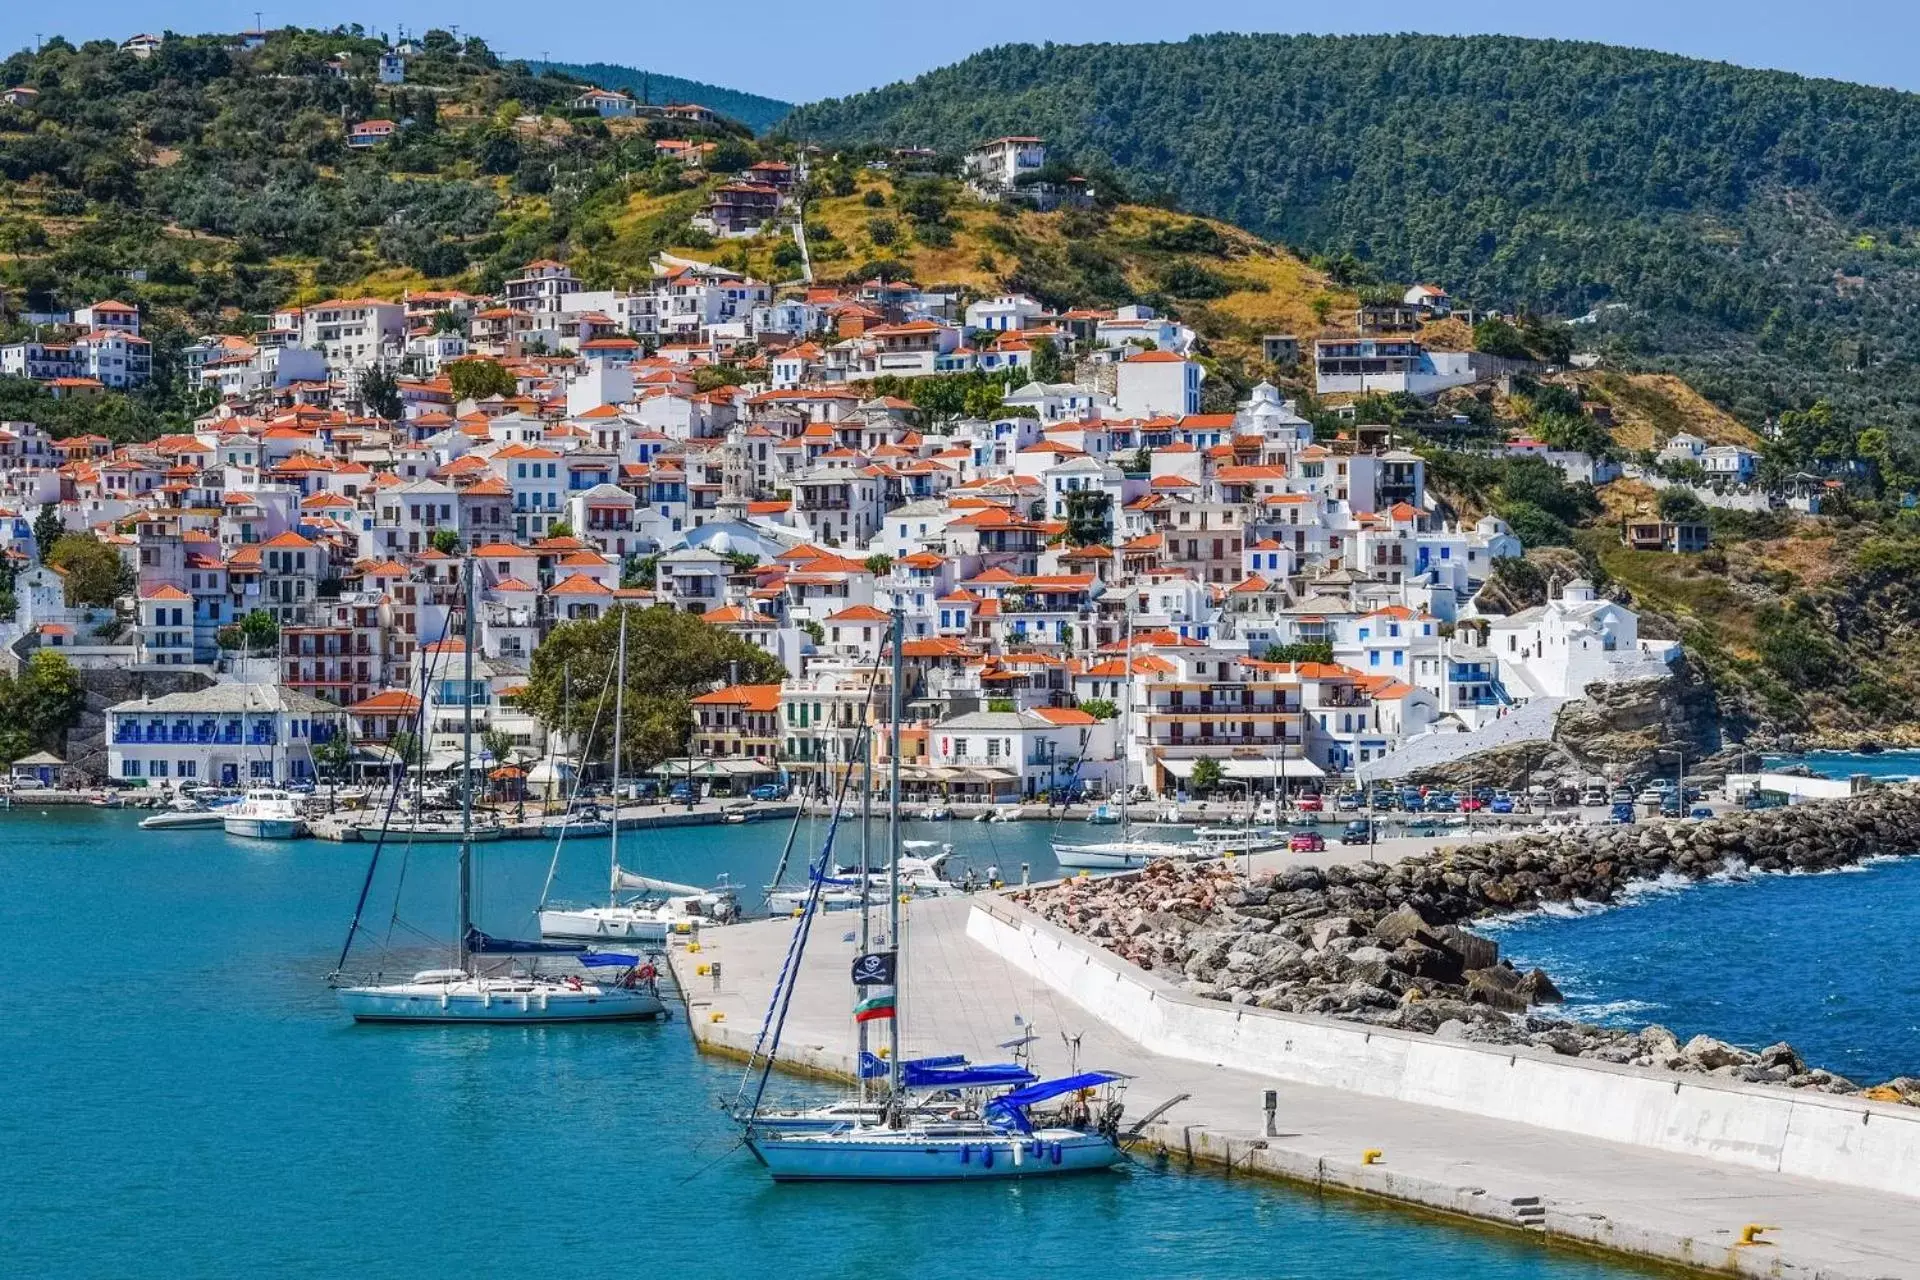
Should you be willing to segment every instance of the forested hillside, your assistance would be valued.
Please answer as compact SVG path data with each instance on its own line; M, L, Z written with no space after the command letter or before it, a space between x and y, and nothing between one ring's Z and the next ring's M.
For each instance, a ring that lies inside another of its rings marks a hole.
M1920 332L1909 321L1920 272L1920 96L1601 45L1488 37L1312 37L1220 35L1167 45L1002 46L904 84L796 109L782 130L813 141L910 143L955 148L1009 131L1038 133L1080 165L1113 165L1137 192L1158 190L1187 207L1328 256L1351 252L1391 279L1433 279L1479 304L1534 309L1571 318L1605 305L1589 339L1652 365L1667 364L1748 420L1823 396L1857 419L1920 423Z
M539 256L581 256L589 280L610 284L678 235L698 205L703 174L655 155L654 136L697 134L717 143L706 171L738 170L757 158L742 126L606 120L568 108L580 84L499 59L482 41L430 30L398 86L378 85L371 66L385 45L354 30L284 30L249 50L227 36L170 36L150 59L137 58L106 41L76 46L58 38L0 61L0 87L27 86L37 91L29 105L0 105L0 341L26 335L23 316L114 297L143 306L155 344L156 380L142 395L57 404L28 382L0 384L0 418L21 417L128 438L151 434L184 407L172 357L186 332L245 332L277 306L344 294L391 295L432 284L495 291L506 273ZM395 122L393 136L371 147L350 146L351 126L371 119ZM651 200L664 216L643 226L623 219L632 199Z
M643 103L663 105L673 103L699 103L760 133L790 113L793 105L785 101L625 65L605 63L572 63L529 61L528 66L538 74L550 70L568 78L627 93Z

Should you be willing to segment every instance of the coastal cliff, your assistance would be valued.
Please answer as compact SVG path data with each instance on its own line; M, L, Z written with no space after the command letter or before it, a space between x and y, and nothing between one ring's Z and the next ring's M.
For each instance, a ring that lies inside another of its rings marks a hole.
M1675 876L1694 881L1730 874L1826 871L1920 849L1920 788L1898 786L1854 797L1713 820L1531 833L1500 841L1471 843L1394 863L1292 868L1249 882L1226 864L1154 863L1136 876L1065 881L1025 893L1025 904L1048 921L1094 940L1129 961L1205 997L1485 1043L1534 1045L1572 1056L1920 1104L1920 1079L1904 1076L1870 1088L1808 1064L1784 1041L1754 1052L1702 1035L1685 1041L1658 1025L1631 1031L1542 1016L1532 1010L1561 1000L1550 976L1537 969L1522 974L1499 956L1498 944L1464 927L1479 919L1561 903L1614 901L1637 885Z

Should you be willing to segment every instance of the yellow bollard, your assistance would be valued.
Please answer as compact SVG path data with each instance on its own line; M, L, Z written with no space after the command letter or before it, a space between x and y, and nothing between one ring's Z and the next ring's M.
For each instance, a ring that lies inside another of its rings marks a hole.
M1774 1246L1774 1242L1759 1238L1761 1233L1779 1230L1777 1226L1749 1223L1742 1228L1736 1247Z
M1379 1162L1384 1156L1384 1152L1380 1149L1368 1149L1362 1152L1362 1165L1373 1165Z
M700 951L700 944L696 941L687 943L687 951L691 953Z
M709 974L710 966L704 964L696 965L696 976L706 976Z
M716 1023L723 1022L726 1016L724 1012L714 1011L709 1013L709 1019L711 1023Z

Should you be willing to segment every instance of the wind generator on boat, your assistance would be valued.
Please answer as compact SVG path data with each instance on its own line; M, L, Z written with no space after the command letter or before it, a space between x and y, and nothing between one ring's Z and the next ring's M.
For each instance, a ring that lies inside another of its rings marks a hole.
M857 996L854 1011L862 1068L872 1060L865 1048L871 1024L886 1023L885 1092L870 1099L863 1068L859 1096L837 1114L768 1112L761 1107L812 922L817 915L851 769L843 780L822 849L811 870L811 896L795 923L795 937L769 1012L765 1059L749 1065L760 1072L751 1103L741 1115L747 1144L776 1181L952 1181L1046 1176L1111 1168L1123 1159L1118 1130L1121 1109L1117 1100L1095 1099L1125 1082L1116 1072L1085 1072L1039 1082L1019 1063L974 1068L963 1059L919 1060L917 1082L949 1090L977 1090L991 1094L977 1107L928 1107L928 1094L914 1095L915 1074L901 1058L901 998L905 983L904 940L901 930L900 726L902 717L904 613L895 607L891 628L890 755L888 913L884 949L861 951L851 973ZM1065 1114L1043 1119L1032 1109L1062 1097L1069 1100Z
M655 986L653 969L637 954L590 952L584 945L496 939L482 932L473 921L473 786L462 786L462 838L459 848L458 926L455 967L419 971L404 982L344 983L336 969L336 993L344 1009L357 1021L408 1023L550 1023L659 1019L667 1012ZM462 751L463 777L470 777L473 731L475 627L474 608L475 563L470 555L464 563L464 655ZM564 955L578 961L587 973L557 975L535 971L530 965L503 972L483 972L480 957ZM351 950L383 843L376 844L340 961L342 968ZM617 975L607 982L596 976L604 970ZM396 785L388 816L402 788Z

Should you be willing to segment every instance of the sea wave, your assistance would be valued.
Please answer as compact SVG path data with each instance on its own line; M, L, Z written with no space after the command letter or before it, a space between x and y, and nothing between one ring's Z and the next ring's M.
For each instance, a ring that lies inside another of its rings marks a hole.
M1708 875L1697 879L1669 870L1652 879L1636 880L1622 885L1609 902L1577 898L1565 902L1545 902L1529 908L1480 916L1468 923L1483 931L1493 931L1538 918L1582 918L1671 896L1704 884L1742 884L1766 877L1807 877L1862 873L1908 860L1914 854L1879 854L1842 866L1813 869L1796 868L1780 871L1756 869L1736 857Z

